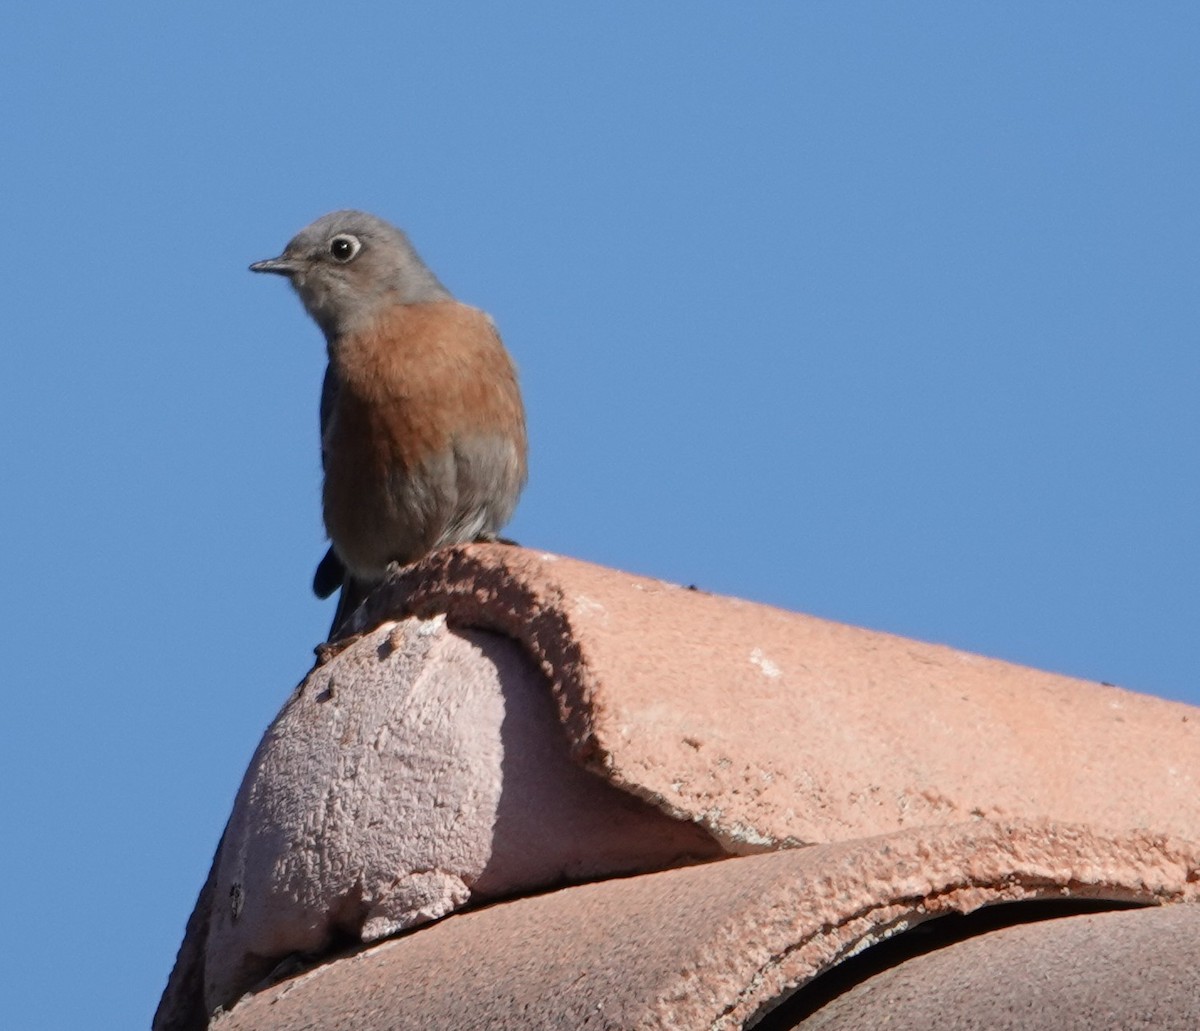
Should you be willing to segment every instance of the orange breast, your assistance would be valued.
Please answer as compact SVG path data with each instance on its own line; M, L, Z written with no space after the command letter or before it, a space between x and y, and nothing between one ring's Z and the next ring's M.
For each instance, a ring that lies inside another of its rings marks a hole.
M486 314L454 301L394 307L363 331L337 340L331 350L331 365L339 386L323 434L325 524L335 548L353 573L365 579L378 579L389 561L410 562L424 554L456 515L454 508L460 492L453 460L457 441L496 437L512 443L523 483L526 447L523 411L513 363Z

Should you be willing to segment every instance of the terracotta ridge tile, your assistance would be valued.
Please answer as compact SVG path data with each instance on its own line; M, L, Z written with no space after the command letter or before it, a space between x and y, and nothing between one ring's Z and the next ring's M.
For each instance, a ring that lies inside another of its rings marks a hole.
M977 818L1048 817L1120 827L1150 826L1200 838L1200 709L909 639L686 588L554 555L502 545L470 545L439 552L386 583L355 616L359 630L388 618L443 613L452 624L506 634L525 648L550 681L576 759L676 818L699 822L733 852L744 853L882 833L897 827Z

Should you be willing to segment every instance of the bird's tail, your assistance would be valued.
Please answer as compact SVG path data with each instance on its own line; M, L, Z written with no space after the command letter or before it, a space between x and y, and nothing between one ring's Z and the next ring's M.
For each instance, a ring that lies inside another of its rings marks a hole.
M350 576L343 563L331 546L318 565L314 574L312 588L317 597L323 599L327 598L340 588L340 593L328 637L330 641L336 640L343 625L366 598L369 592L368 586Z

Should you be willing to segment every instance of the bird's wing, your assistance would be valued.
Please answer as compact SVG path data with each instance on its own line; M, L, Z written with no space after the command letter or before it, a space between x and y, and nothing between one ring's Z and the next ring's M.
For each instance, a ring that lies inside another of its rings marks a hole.
M343 585L345 567L331 546L315 570L312 588L318 598L326 598ZM339 381L332 365L327 365L323 382L319 408L322 467L325 468L325 433L337 399L339 388Z
M345 567L331 546L318 565L314 574L312 588L315 595L319 598L323 599L328 597L342 585L345 577Z
M322 465L325 466L324 443L327 428L336 403L340 387L340 383L332 365L327 365L323 381L319 407L320 431L320 437L322 444Z

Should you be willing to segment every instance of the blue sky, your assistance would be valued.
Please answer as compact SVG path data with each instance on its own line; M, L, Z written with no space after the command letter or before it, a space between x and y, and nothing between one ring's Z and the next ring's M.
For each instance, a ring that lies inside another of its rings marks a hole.
M0 23L0 210L10 235L0 254L7 348L0 407L0 551L8 584L0 768L10 798L0 888L8 928L2 1005L14 1028L147 1027L240 778L260 734L307 667L332 611L307 591L322 546L316 418L323 343L284 284L245 271L320 213L359 206L400 223L449 288L494 315L520 367L532 434L531 481L509 532L534 547L1182 700L1200 702L1194 650L1200 617L1199 344L1200 10L1194 3L955 3L489 5L235 4L11 4Z

